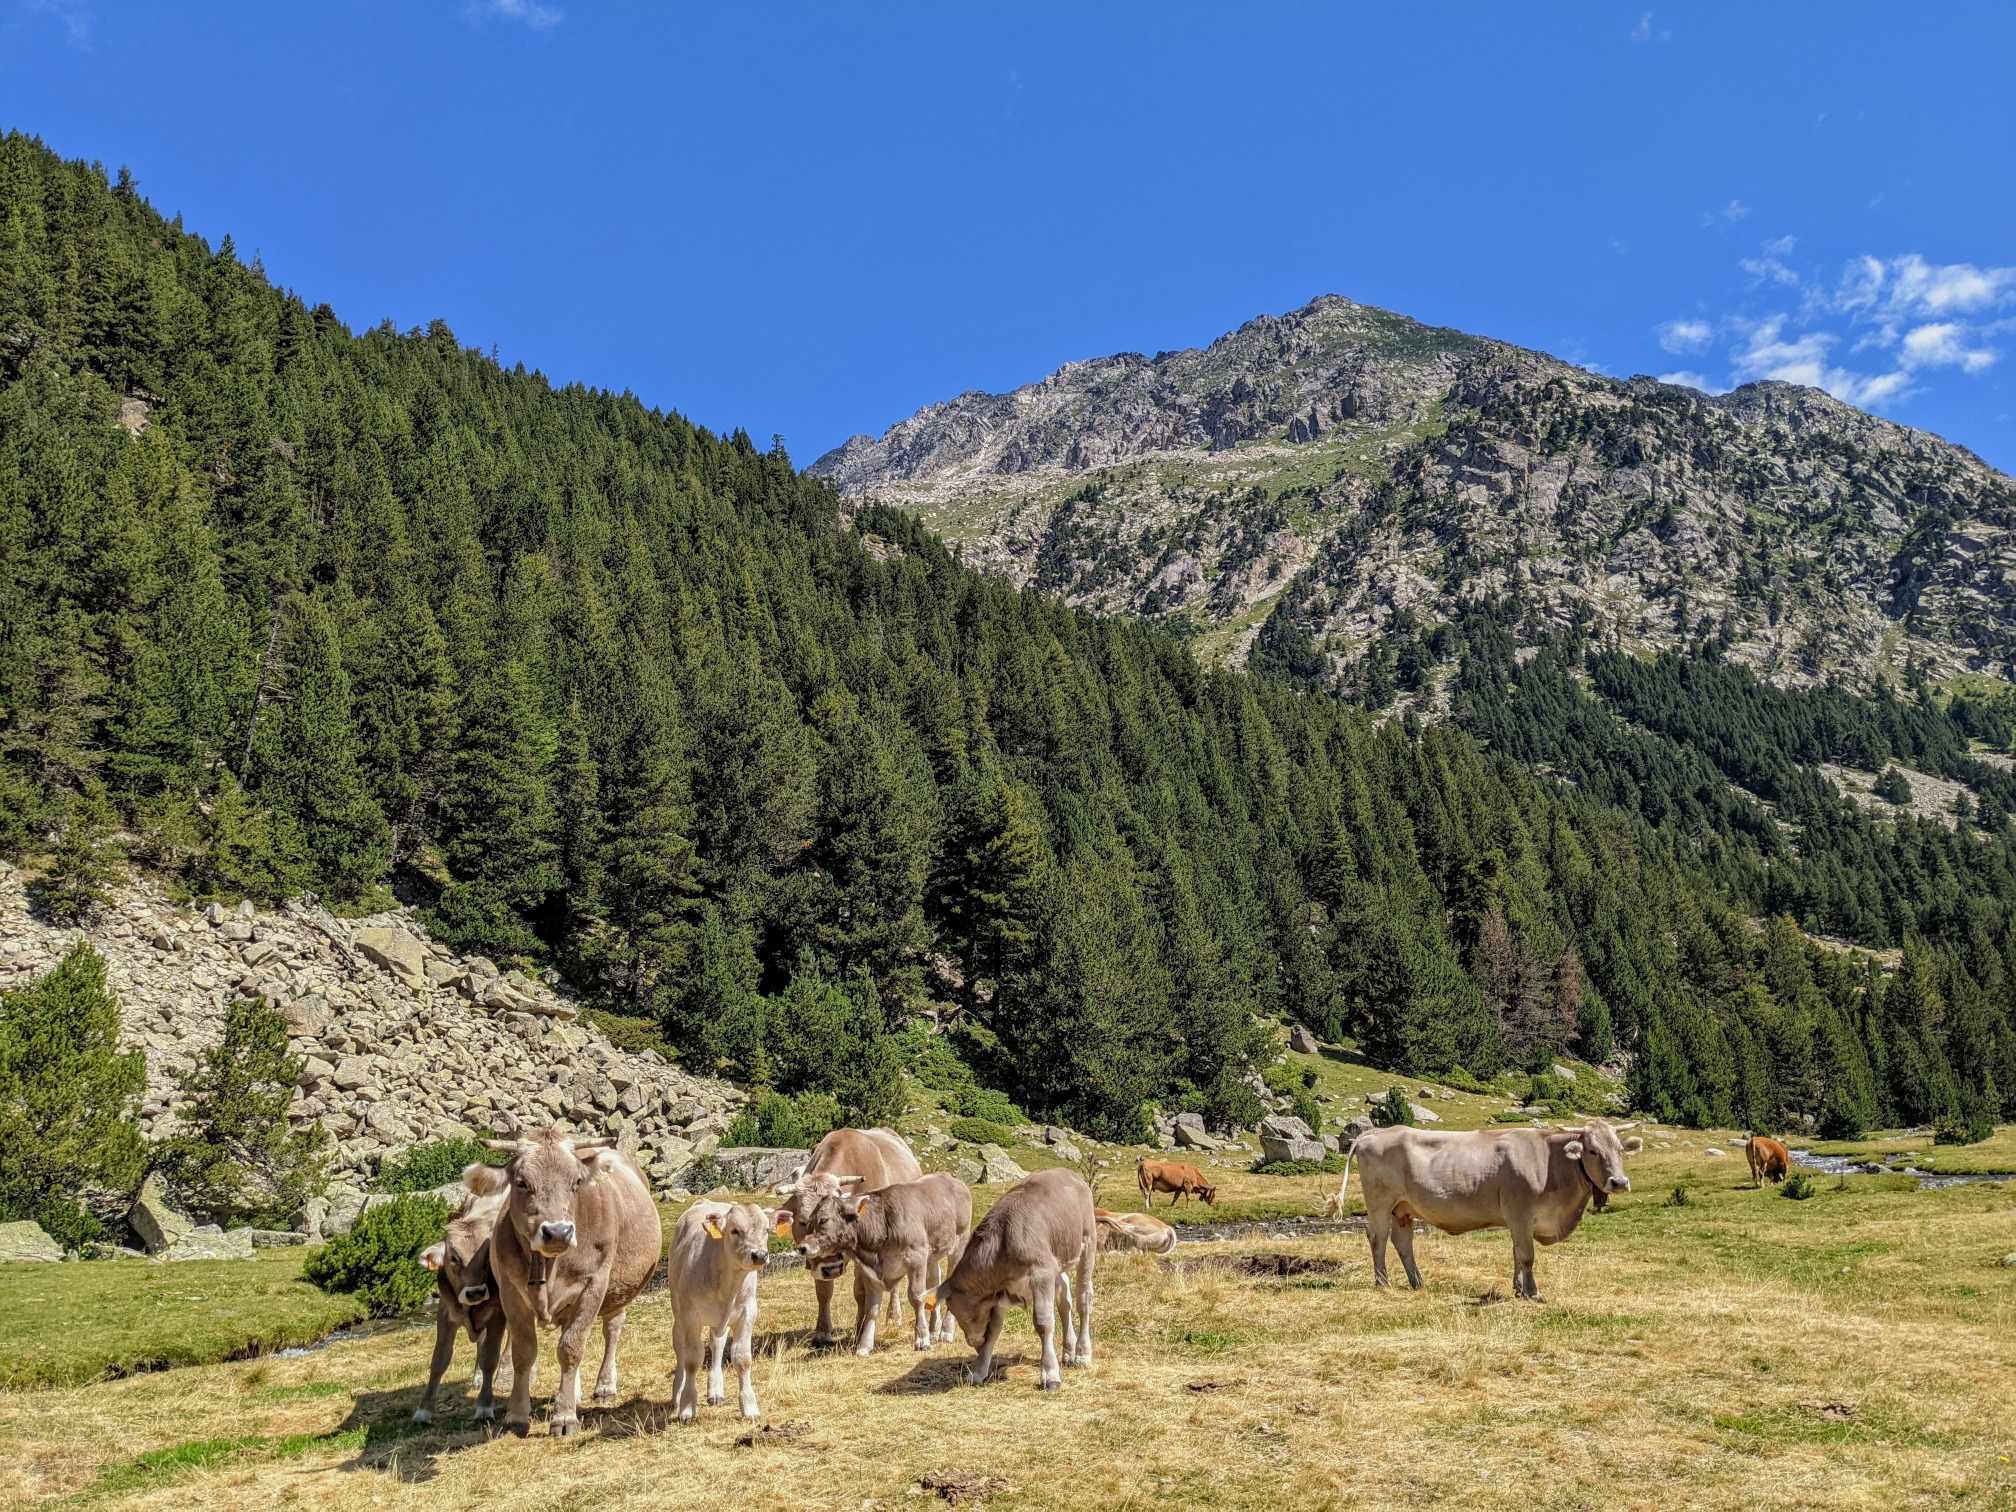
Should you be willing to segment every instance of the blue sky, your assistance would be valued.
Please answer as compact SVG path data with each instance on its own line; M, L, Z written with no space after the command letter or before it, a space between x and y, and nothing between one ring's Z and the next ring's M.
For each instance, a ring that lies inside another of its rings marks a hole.
M1009 389L1076 357L1200 344L1249 318L1332 292L1623 374L1678 374L1715 389L1762 375L1805 381L1967 445L2007 471L2016 460L2016 9L2002 4L1553 5L617 5L565 0L428 0L312 6L0 0L0 125L37 133L65 155L130 165L153 203L214 239L228 232L274 276L358 326L446 319L462 339L560 378L625 389L712 426L783 434L799 461L966 388Z

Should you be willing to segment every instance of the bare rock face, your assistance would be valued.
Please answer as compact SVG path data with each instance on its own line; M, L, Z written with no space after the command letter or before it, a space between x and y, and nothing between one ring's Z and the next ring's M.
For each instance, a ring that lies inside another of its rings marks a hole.
M171 1250L197 1227L192 1219L170 1206L162 1180L158 1173L152 1173L146 1179L127 1217L128 1223L150 1254L160 1254Z
M1314 1055L1320 1053L1320 1045L1313 1033L1301 1024L1296 1024L1290 1029L1289 1040L1290 1049L1298 1053Z
M1969 670L2016 681L2016 485L1958 445L1854 409L1815 389L1763 381L1718 397L1640 377L1620 382L1535 353L1326 296L1286 315L1259 317L1201 350L1078 361L1009 394L968 393L922 410L875 438L859 435L813 464L856 510L877 502L914 510L976 564L1090 610L1183 622L1204 658L1260 665L1310 683L1356 683L1372 667L1402 658L1403 687L1425 716L1447 713L1451 644L1431 634L1483 606L1515 599L1527 609L1504 619L1518 649L1579 624L1590 643L1643 653L1682 648L1715 634L1731 660L1782 686L1867 682L1877 667L1915 653L1934 678Z
M26 1220L0 1223L0 1264L27 1262L60 1262L66 1257L62 1246L36 1223Z
M1262 1119L1258 1130L1264 1156L1268 1162L1306 1160L1321 1161L1329 1152L1323 1143L1301 1118L1290 1115L1275 1114Z

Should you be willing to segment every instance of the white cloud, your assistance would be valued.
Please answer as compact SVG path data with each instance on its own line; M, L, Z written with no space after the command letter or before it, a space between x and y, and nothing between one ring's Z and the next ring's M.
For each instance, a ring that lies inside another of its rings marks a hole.
M1780 237L1766 241L1761 244L1763 251L1774 256L1788 256L1797 246L1797 236L1785 235Z
M559 24L565 13L559 9L540 4L533 0L481 0L469 6L469 15L478 19L493 17L522 23L534 29L542 29Z
M1989 349L1968 346L1969 328L1957 321L1920 325L1903 336L1899 360L1905 369L1947 366L1958 366L1970 374L1980 373L1993 364L1998 354Z
M1653 12L1647 11L1642 13L1637 24L1628 35L1631 43L1643 43L1655 40L1661 43L1669 42L1671 38L1671 30L1661 29L1655 33L1652 26Z
M1658 375L1657 381L1667 384L1673 384L1688 387L1705 393L1714 394L1726 391L1722 386L1716 384L1704 374L1686 370L1678 370L1673 372Z
M1751 275L1755 283L1769 282L1798 288L1801 282L1797 274L1774 257L1741 259L1738 266Z
M1887 261L1867 255L1849 264L1834 298L1835 307L1843 312L1864 313L1894 321L1977 312L2000 305L2016 294L2016 268L1980 268L1964 263L1933 265L1917 254L1909 254Z
M1714 328L1704 320L1676 319L1665 322L1657 328L1659 344L1666 351L1677 354L1703 351L1713 342Z
M1738 382L1768 379L1819 388L1846 402L1867 407L1904 397L1909 391L1909 374L1900 370L1878 375L1864 375L1831 363L1828 357L1840 338L1827 331L1812 331L1788 338L1785 332L1787 317L1781 314L1754 321L1738 319L1732 322L1744 340L1730 356Z
M1740 200L1733 198L1719 210L1704 213L1702 219L1703 226L1712 226L1719 223L1730 224L1743 219L1752 213L1750 207L1743 205Z

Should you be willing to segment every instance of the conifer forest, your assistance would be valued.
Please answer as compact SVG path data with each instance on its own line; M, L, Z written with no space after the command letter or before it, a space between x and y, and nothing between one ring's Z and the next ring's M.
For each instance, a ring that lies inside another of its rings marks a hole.
M1108 1138L1141 1137L1152 1105L1249 1125L1279 1023L1354 1042L1373 1064L1462 1083L1563 1058L1626 1062L1630 1105L1665 1121L1843 1132L1903 1124L1980 1129L2016 1114L2016 777L1976 753L2009 742L2009 711L1917 685L1776 690L1720 658L1714 640L1643 660L1561 633L1523 659L1504 630L1528 612L1516 598L1486 602L1436 632L1458 668L1451 719L1433 723L1299 680L1287 652L1217 671L1153 625L1091 615L969 569L910 513L842 500L770 443L496 362L446 328L360 330L150 206L133 183L13 133L0 144L0 854L36 865L39 909L84 913L122 859L194 898L275 900L307 890L338 911L412 903L455 948L555 969L607 1015L638 1022L698 1071L835 1100L851 1119L885 1118L900 1066L947 1053L1022 1107ZM1820 762L1883 770L1894 761L1980 793L1971 813L1876 820L1813 774ZM1844 946L1902 953L1889 973Z

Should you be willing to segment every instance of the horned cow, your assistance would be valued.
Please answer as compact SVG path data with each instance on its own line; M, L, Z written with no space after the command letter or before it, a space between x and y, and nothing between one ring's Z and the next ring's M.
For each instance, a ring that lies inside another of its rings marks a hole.
M951 1314L931 1300L932 1290L949 1272L962 1252L972 1220L972 1193L965 1183L948 1174L934 1173L914 1182L894 1184L871 1192L837 1193L823 1197L797 1225L805 1231L799 1248L810 1266L825 1263L837 1255L852 1261L867 1291L855 1353L866 1357L874 1352L879 1294L905 1281L915 1327L915 1349L926 1352L935 1337L951 1338Z
M804 1221L823 1198L846 1192L858 1194L921 1179L924 1172L904 1138L888 1128L855 1129L835 1129L819 1141L795 1179L776 1190L785 1200L781 1210L791 1215L793 1239L802 1246L807 1232ZM833 1345L832 1301L835 1282L846 1272L848 1261L844 1255L829 1255L810 1267L819 1311L811 1345L821 1347ZM866 1321L868 1284L857 1272L854 1285L857 1339ZM890 1324L897 1322L898 1298L893 1290L889 1293Z
M507 1202L502 1191L476 1191L473 1185L486 1179L476 1173L488 1169L479 1165L465 1169L463 1180L468 1193L448 1222L444 1238L421 1253L420 1262L437 1275L436 1340L428 1383L413 1419L424 1424L434 1420L434 1406L441 1381L452 1360L457 1335L465 1328L477 1346L481 1383L474 1419L493 1419L495 1371L508 1325L491 1277L491 1243L495 1226Z

